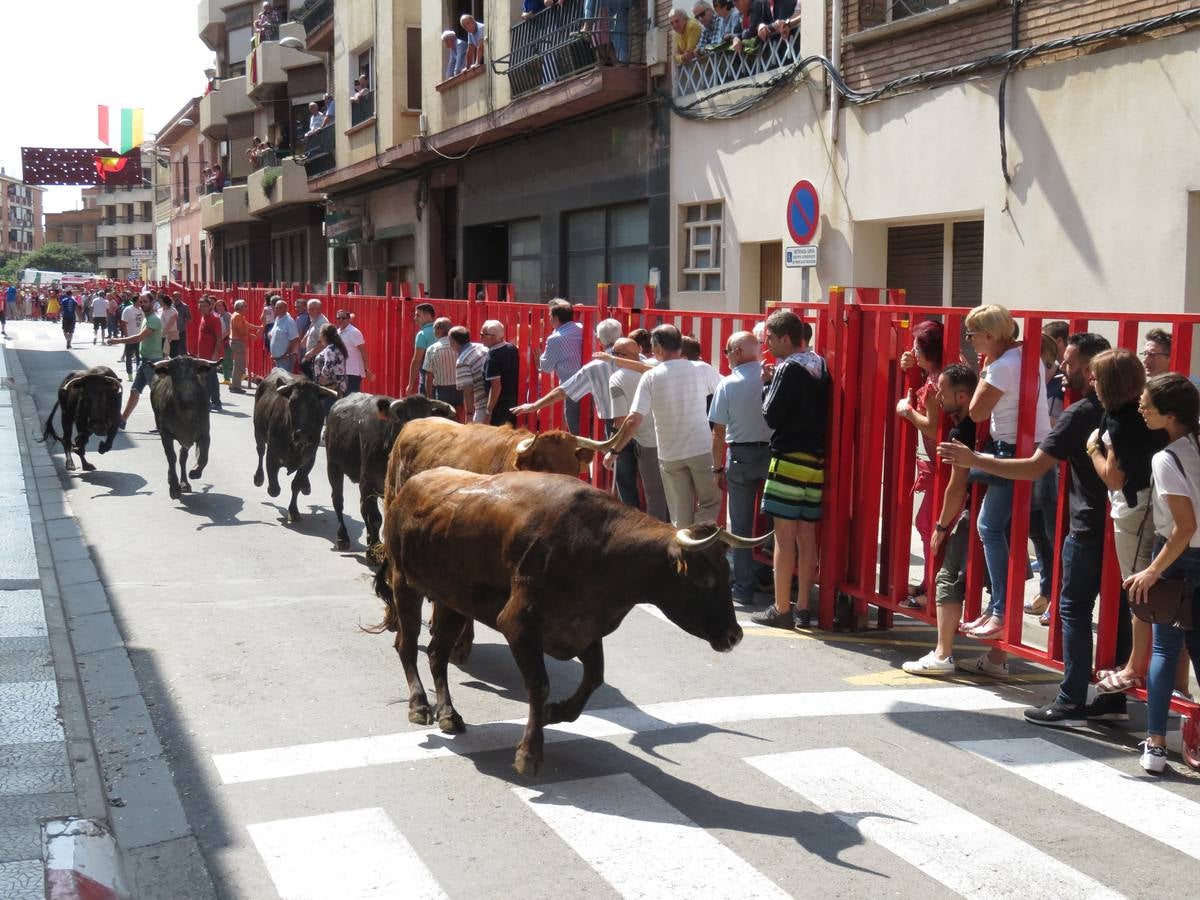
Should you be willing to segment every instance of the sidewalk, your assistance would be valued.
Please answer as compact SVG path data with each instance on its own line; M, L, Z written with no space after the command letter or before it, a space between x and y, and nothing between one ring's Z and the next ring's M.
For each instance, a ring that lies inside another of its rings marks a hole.
M0 899L39 900L44 897L211 897L215 895L187 821L87 543L83 540L63 489L61 451L34 442L42 428L15 351L0 348L0 594Z

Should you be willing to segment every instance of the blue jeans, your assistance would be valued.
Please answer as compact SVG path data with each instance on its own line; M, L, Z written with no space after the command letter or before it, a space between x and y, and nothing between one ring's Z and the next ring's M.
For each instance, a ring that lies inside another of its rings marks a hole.
M1060 704L1080 707L1085 706L1092 669L1092 621L1096 598L1100 590L1103 534L1081 536L1072 531L1064 542L1062 553L1063 579L1059 602L1059 617L1062 627L1064 674L1057 699Z
M1147 677L1147 731L1149 735L1164 736L1166 732L1170 700L1174 688L1177 658L1182 647L1186 645L1199 679L1200 677L1200 629L1183 630L1171 625L1157 625L1153 626L1152 654ZM1163 574L1164 578L1185 578L1191 595L1193 622L1200 627L1200 549L1189 547ZM1158 552L1164 542L1158 538L1154 553Z
M758 493L765 481L770 459L769 446L728 446L726 463L727 472L729 527L736 536L752 537L757 509ZM755 592L755 568L752 549L736 549L731 551L733 580L732 595L739 600L752 600Z
M990 611L997 616L1004 616L1006 604L1009 551L1009 528L1013 495L1013 482L1007 481L1000 484L989 484L981 505L976 527L981 541L988 575L991 585L991 598Z
M580 435L580 423L581 411L580 402L568 398L564 400L564 418L567 429L571 434Z

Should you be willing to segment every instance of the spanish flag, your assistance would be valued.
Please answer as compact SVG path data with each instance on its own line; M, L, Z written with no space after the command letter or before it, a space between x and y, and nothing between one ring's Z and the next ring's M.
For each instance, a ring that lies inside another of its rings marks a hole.
M96 156L95 161L99 183L106 183L111 175L119 173L123 171L128 161L125 157L116 157Z
M123 154L136 147L140 147L144 140L143 119L143 108L123 108L119 110L120 116L120 128L119 141L116 145L118 152ZM107 146L112 146L109 130L110 108L105 105L98 105L98 139Z

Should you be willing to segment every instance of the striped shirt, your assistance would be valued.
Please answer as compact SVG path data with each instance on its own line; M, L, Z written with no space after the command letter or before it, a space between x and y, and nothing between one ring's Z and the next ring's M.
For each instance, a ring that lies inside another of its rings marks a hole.
M457 362L454 351L449 345L449 337L442 337L433 343L427 350L421 366L422 370L432 374L434 386L442 387L456 387L456 370Z
M601 360L591 360L564 382L560 386L568 398L574 401L578 401L588 394L592 395L598 417L607 421L613 417L612 399L609 388L610 378L616 367L612 363Z
M455 386L460 389L473 388L474 408L477 414L481 408L486 411L488 390L483 374L486 361L488 357L488 350L481 344L472 342L466 345L459 353L457 358Z
M654 416L656 438L660 461L677 461L708 454L711 450L711 435L708 425L706 403L709 392L708 378L702 368L685 359L671 359L662 362L644 374L636 390L631 411L644 416L652 412Z
M583 328L579 322L571 321L558 326L547 339L544 351L539 360L539 371L546 373L554 372L557 376L561 385L582 367Z

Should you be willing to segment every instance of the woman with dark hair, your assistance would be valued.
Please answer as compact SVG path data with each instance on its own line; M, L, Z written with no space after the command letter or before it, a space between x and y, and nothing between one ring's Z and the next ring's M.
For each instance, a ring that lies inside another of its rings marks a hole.
M314 375L318 384L336 390L340 396L346 396L347 390L346 361L348 356L346 347L336 327L332 324L326 323L319 332L319 341L320 349L314 359ZM325 396L323 402L326 416L336 398Z
M933 461L935 457L940 408L935 399L938 377L942 368L944 330L940 323L929 320L918 323L912 330L913 346L900 357L901 370L918 373L919 384L911 388L907 396L899 401L896 408L897 414L912 424L921 435L925 456L917 459L917 476L913 486L913 493L922 493L922 500L915 519L915 526L922 541L923 557L926 562L931 558L930 547L933 529ZM899 604L906 608L923 608L926 601L926 587L923 582L909 586L907 595Z
M1149 429L1165 429L1170 443L1152 457L1153 490L1152 495L1155 542L1154 559L1141 571L1124 580L1131 604L1146 603L1150 589L1161 579L1183 579L1185 603L1189 603L1192 621L1200 624L1200 529L1196 528L1200 510L1200 393L1183 374L1168 373L1150 378L1141 396L1140 410ZM1142 745L1141 765L1146 772L1161 773L1166 769L1166 731L1169 707L1176 678L1176 660L1185 643L1195 666L1200 657L1200 629L1182 629L1173 624L1154 624L1153 629L1153 649L1147 677L1147 739Z

